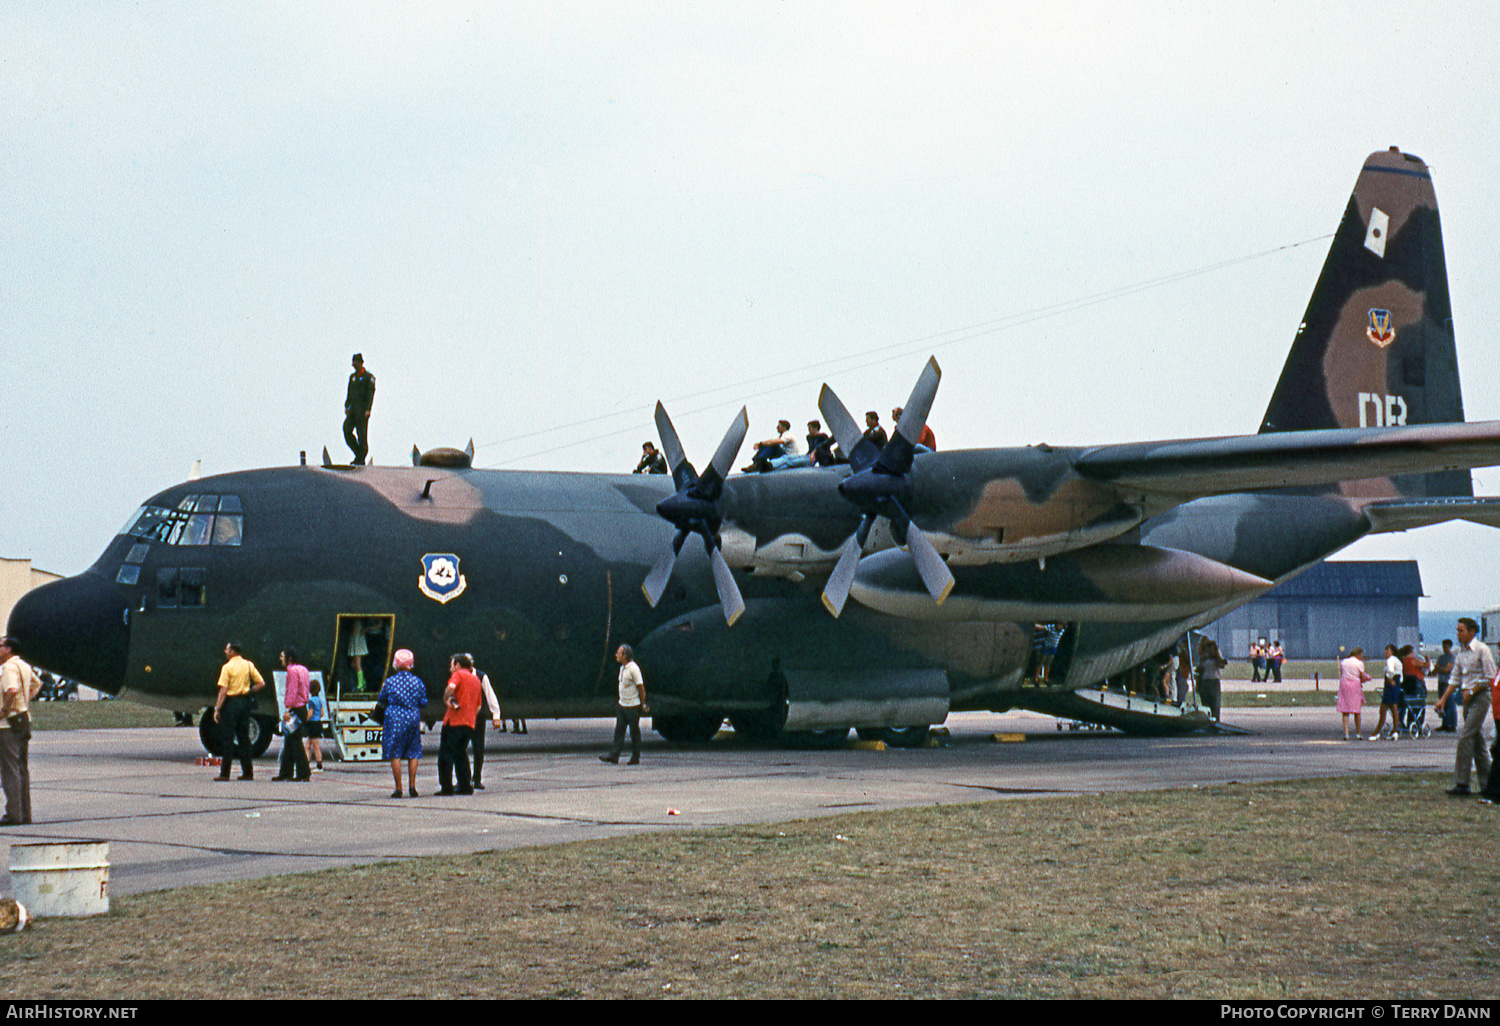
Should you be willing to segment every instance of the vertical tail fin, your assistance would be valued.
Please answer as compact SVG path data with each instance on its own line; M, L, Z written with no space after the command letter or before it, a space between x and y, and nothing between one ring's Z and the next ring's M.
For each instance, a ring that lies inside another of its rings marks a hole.
M1421 159L1393 148L1367 157L1259 431L1263 433L1328 428L1354 428L1457 422L1464 421L1438 209L1428 169ZM1345 484L1344 492L1366 495L1444 496L1473 494L1468 470L1460 470Z

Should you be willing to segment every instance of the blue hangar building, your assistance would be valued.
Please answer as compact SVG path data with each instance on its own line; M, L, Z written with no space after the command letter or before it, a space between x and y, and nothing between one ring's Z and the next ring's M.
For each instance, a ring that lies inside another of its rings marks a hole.
M1356 646L1364 648L1366 661L1380 657L1386 643L1420 645L1418 602L1423 593L1417 561L1324 561L1274 588L1202 629L1202 634L1215 639L1225 657L1233 661L1245 660L1252 640L1280 641L1289 659L1335 659Z

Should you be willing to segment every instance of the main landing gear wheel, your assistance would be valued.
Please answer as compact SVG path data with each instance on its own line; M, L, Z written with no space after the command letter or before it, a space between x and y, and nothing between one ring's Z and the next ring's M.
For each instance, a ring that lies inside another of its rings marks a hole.
M725 717L718 713L691 713L668 716L652 716L653 729L671 743L686 745L709 743L716 735Z
M252 757L257 758L263 755L269 749L277 721L268 716L258 715L252 715L250 722L249 736L252 748Z
M211 706L200 715L199 726L200 741L209 754L223 758L231 753L221 724L215 721ZM276 721L265 715L252 715L249 722L249 737L253 759L265 754L271 744Z
M212 706L203 710L199 717L199 727L200 741L207 752L211 755L221 757L225 755L227 750L223 742L222 733L219 724L215 722Z

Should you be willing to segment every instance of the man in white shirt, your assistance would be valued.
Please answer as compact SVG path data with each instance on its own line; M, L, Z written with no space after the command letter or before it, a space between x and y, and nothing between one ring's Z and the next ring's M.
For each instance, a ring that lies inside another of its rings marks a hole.
M617 649L616 658L621 667L618 680L618 704L613 746L608 754L599 756L600 760L609 763L618 763L623 748L625 732L628 726L631 735L632 755L628 764L634 765L639 763L640 743L640 717L645 710L646 692L640 668L634 661L632 648L628 645L622 645Z
M1479 786L1483 787L1491 769L1491 758L1483 743L1482 731L1485 720L1490 712L1490 687L1497 674L1496 661L1488 646L1478 639L1478 624L1472 618L1460 618L1456 627L1458 643L1454 656L1453 669L1448 686L1439 700L1439 705L1457 690L1462 695L1463 715L1458 737L1455 766L1455 784L1447 793L1452 797L1470 796L1470 767L1471 761L1477 773Z
M791 433L790 421L782 420L777 423L777 436L754 443L755 452L749 465L742 469L746 472L767 472L774 468L772 461L783 457L797 455L798 450L795 438Z

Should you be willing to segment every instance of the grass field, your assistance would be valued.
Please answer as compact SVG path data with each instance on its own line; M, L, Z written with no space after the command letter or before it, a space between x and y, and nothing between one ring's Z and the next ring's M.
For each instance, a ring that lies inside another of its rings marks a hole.
M1251 691L1222 691L1221 704L1223 708L1254 708L1289 707L1333 708L1336 700L1336 692L1325 689L1321 691L1273 691L1262 693ZM1378 692L1374 696L1375 707L1378 712L1379 696ZM1371 696L1367 693L1365 703L1369 704Z
M1311 680L1316 672L1320 676L1326 688L1330 679L1335 689L1339 675L1338 662L1331 660L1297 660L1284 663L1282 669L1283 680ZM1227 680L1250 681L1255 672L1246 659L1229 657L1229 665L1221 671L1221 679ZM1377 661L1374 669L1378 669L1383 663Z
M88 920L46 920L24 934L0 937L6 998L301 997L379 998L520 997L862 998L921 997L1490 998L1500 989L1500 959L1493 942L1499 881L1471 867L1492 846L1500 811L1444 797L1438 776L1394 776L1226 786L1211 789L941 806L758 826L734 827L386 864L116 899L112 914Z
M171 712L125 701L62 701L56 702L34 702L30 707L33 729L38 730L57 730L103 728L156 727L173 726L174 718Z

